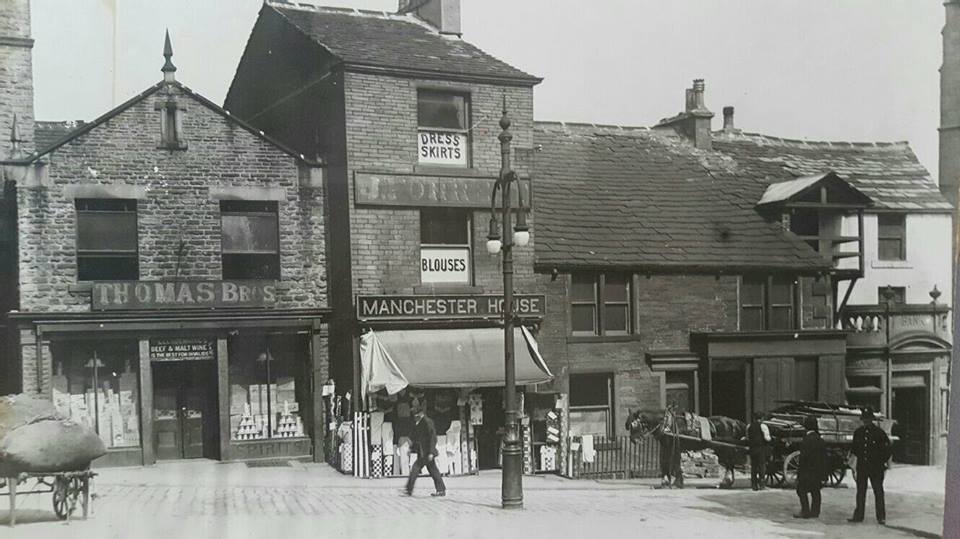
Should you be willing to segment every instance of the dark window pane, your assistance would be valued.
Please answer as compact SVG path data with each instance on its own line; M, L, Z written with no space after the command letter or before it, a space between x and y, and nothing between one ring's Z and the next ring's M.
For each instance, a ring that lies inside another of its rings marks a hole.
M745 331L759 330L763 330L763 311L761 307L745 307L742 309L741 324L741 329Z
M605 305L604 310L604 332L628 332L628 309L626 305Z
M770 302L774 305L791 305L793 302L793 293L794 285L792 279L774 278L773 285L770 295Z
M905 229L905 216L902 214L878 214L878 236L882 238L893 237L904 237Z
M574 374L569 376L570 402L570 406L605 406L609 405L609 393L610 375L606 373L600 373L594 374Z
M466 116L466 100L465 96L440 92L420 91L418 102L418 123L421 128L437 128L461 130L465 130L467 125Z
M110 280L137 280L139 276L138 259L137 255L129 256L102 256L80 255L77 257L78 273L78 280L83 281Z
M905 287L890 287L892 293L892 297L890 300L892 304L905 304ZM885 305L887 300L884 294L886 287L878 287L878 304Z
M421 244L446 244L465 245L469 244L469 213L463 210L445 209L422 209L420 213L421 237Z
M624 274L606 274L604 284L604 302L628 302L628 276Z
M596 301L596 285L595 276L591 274L573 274L571 285L571 300L575 302L588 302L592 303Z
M279 255L275 254L224 254L222 258L222 273L224 279L280 279L280 272Z
M571 308L571 329L575 332L587 332L596 333L595 316L595 305L573 305Z
M666 390L666 402L667 406L672 406L681 411L694 411L693 407L692 390L688 388L676 387L668 387Z
M779 307L775 306L771 308L770 327L771 330L778 330L793 329L793 312L791 307Z
M83 251L120 251L135 252L137 248L137 218L136 213L90 212L79 212L77 216L77 249Z
M878 240L879 260L903 260L903 240L896 238L891 239L882 239Z
M742 281L741 290L741 303L744 305L763 305L763 291L766 282L766 278L760 278L744 277Z
M268 214L259 213L255 214L222 214L222 244L224 253L253 253L274 252L278 251L278 223L276 214Z
M820 231L819 228L819 213L815 210L794 210L790 217L790 227L791 231L798 235L805 236L818 236Z

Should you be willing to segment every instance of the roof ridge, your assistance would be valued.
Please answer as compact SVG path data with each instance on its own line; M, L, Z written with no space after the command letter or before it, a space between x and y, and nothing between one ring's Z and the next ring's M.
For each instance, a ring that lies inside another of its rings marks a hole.
M328 13L367 17L375 17L385 19L417 23L423 22L409 14L402 14L379 10L371 10L333 6L326 6L304 2L289 2L281 0L266 0L266 4L272 7L286 9L311 12Z
M732 132L719 130L711 132L715 140L758 140L763 142L794 146L840 148L895 149L910 148L910 141L834 141L786 138L762 133L740 131Z

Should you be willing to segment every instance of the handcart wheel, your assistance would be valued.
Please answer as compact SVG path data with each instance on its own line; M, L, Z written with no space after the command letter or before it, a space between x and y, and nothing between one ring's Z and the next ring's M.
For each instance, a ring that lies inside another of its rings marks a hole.
M68 494L69 480L61 477L56 477L54 481L53 490L53 508L58 518L62 520L66 519L68 515Z
M794 451L784 458L783 470L784 482L790 485L796 485L800 456L800 451Z
M783 473L781 469L773 468L767 472L766 477L766 486L774 488L778 488L783 486L785 481Z
M825 479L824 484L831 487L837 487L842 483L846 473L846 467L840 467L830 471Z

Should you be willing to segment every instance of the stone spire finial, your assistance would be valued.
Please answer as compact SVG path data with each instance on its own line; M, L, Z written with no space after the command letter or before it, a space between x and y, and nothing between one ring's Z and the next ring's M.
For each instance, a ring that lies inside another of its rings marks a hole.
M174 74L177 70L176 66L172 63L173 52L168 29L165 35L165 40L163 56L165 57L165 63L161 69L164 74L164 80L167 82L173 82L175 78Z

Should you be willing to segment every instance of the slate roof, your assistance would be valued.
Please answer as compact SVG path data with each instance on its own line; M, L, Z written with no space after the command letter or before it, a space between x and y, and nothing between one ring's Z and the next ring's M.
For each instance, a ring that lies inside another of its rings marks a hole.
M428 24L411 14L400 15L386 12L312 6L307 4L290 4L268 1L263 10L272 10L287 20L312 40L348 64L496 78L512 79L532 85L543 80L513 67L455 36L441 34Z
M874 208L891 210L949 212L952 207L941 194L936 183L906 142L877 143L828 142L791 140L751 133L713 132L713 149L734 159L739 167L738 173L744 180L743 188L759 202L767 185L804 176L817 175L833 171L874 201Z
M38 121L35 122L35 132L34 136L35 147L39 152L52 145L60 139L64 137L73 130L84 125L84 121Z
M713 153L695 150L675 137L644 129L536 122L534 133L534 170L536 265L542 268L618 268L699 271L828 271L831 263L777 224L765 221L755 209L758 198L745 197L736 177L728 172L736 164Z

